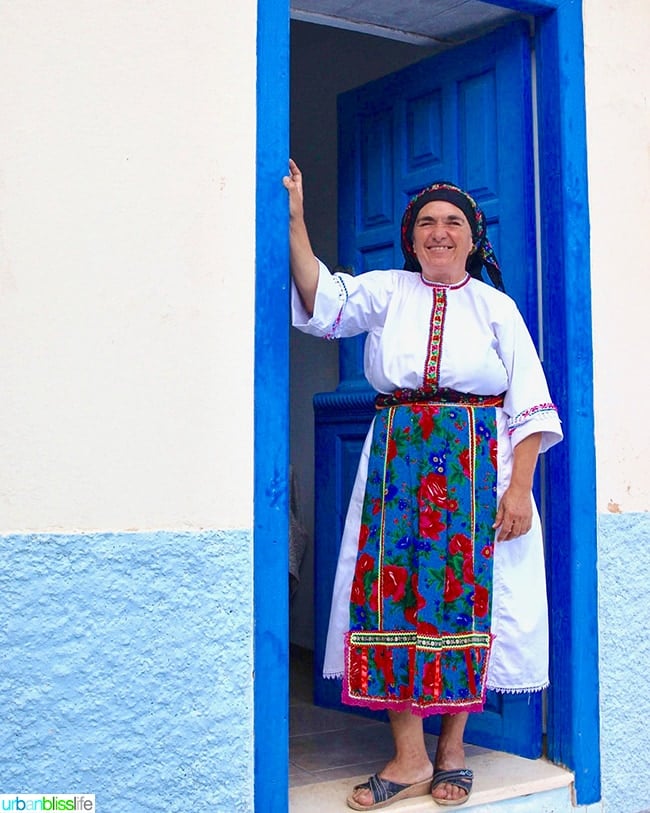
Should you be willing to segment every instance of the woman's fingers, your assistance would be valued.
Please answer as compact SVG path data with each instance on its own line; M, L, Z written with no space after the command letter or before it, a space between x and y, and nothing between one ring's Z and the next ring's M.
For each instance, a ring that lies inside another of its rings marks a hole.
M302 177L302 173L293 159L289 159L289 176L284 176L286 177L282 180L285 181L285 186L292 183L295 184L300 184Z
M532 526L532 508L530 494L513 496L506 488L499 504L493 528L498 530L497 541L506 541L522 535L528 532Z
M499 534L497 538L500 541L512 539L525 534L531 529L532 525L531 521L510 521L506 520L501 526Z
M291 218L299 218L303 216L303 198L302 175L296 163L293 159L289 159L289 175L284 176L282 180L285 187L289 193L289 213Z
M513 539L526 533L530 530L530 526L523 523L512 522L509 524L504 524L501 529L498 539L500 541L505 541Z
M302 187L302 175L295 162L291 159L289 159L289 175L285 175L282 180L284 185L290 192L295 191L300 191Z

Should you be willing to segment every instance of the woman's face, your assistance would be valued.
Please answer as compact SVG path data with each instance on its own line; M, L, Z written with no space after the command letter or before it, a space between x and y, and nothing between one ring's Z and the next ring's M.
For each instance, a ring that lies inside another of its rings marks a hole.
M453 283L461 281L466 273L466 260L472 249L472 233L468 222L463 212L451 203L444 201L431 201L418 212L413 229L413 247L425 279L436 282Z

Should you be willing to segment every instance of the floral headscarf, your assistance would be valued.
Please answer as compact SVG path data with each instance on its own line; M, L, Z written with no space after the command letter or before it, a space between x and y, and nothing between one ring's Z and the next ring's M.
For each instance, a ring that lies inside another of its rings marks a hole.
M458 186L446 181L437 181L413 197L408 204L403 215L401 225L401 245L405 260L404 269L421 273L421 266L415 255L413 247L413 229L418 212L429 202L439 200L451 203L463 212L470 226L475 249L468 256L466 270L473 278L482 279L482 266L486 268L488 275L494 286L500 290L505 291L501 271L496 256L487 235L487 228L485 216L473 198Z

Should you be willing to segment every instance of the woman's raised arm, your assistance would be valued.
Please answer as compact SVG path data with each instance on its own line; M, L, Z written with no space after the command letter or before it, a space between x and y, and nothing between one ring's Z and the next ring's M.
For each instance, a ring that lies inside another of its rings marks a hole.
M290 264L292 276L306 310L311 315L313 311L318 283L319 271L318 262L313 252L304 218L302 174L296 163L290 158L289 163L289 175L283 178L283 183L289 194L289 220Z

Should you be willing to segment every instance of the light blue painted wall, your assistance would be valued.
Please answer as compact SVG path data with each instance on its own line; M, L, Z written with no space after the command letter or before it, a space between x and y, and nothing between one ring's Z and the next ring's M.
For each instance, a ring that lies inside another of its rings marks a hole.
M598 803L574 806L572 802L570 789L562 788L537 793L526 796L503 800L491 803L473 806L467 809L471 809L472 813L602 813L602 806Z
M650 809L650 604L649 595L650 573L650 513L600 514L598 527L601 747L603 800L605 813L636 813Z
M193 809L225 813L253 810L252 631L251 533L247 531L206 531L72 535L15 535L0 538L0 695L4 699L0 723L0 793L81 792L97 794L97 809L130 812Z

